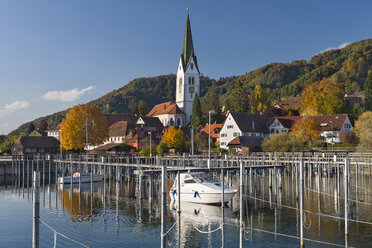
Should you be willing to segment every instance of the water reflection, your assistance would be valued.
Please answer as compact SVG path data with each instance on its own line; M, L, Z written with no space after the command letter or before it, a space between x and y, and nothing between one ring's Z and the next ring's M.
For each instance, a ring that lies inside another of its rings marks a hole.
M173 227L166 236L168 246L183 247L236 247L240 244L244 247L249 243L267 247L273 246L290 247L299 245L297 239L283 238L280 233L299 236L299 212L293 209L298 207L298 179L295 172L290 171L282 173L280 177L271 179L272 187L270 188L269 173L253 172L244 178L245 206L243 224L239 224L239 194L235 196L230 204L223 209L219 206L197 204L181 202L181 214L177 213L177 202L167 202L166 231ZM113 239L122 244L138 245L139 236L144 242L160 244L160 184L158 175L124 178L112 178L104 182L90 184L58 185L51 183L47 174L41 182L41 200L43 208L49 209L50 216L60 220L52 224L68 232L71 227L68 223L77 224L83 228L74 230L79 233L84 233L94 227L87 236L94 240L98 237L103 241L109 242ZM343 175L316 174L307 172L305 178L304 206L306 210L315 213L322 213L343 218L344 208L344 197ZM350 218L357 220L372 221L371 183L370 174L360 170L358 177L353 173L350 182ZM305 237L343 245L345 244L343 220L306 213L305 218ZM27 204L32 202L32 192L30 176L27 172L15 177L6 176L0 177L1 190L17 196ZM368 247L372 244L370 226L365 224L350 222L350 235L348 241L351 246ZM233 187L238 188L238 178L235 176L227 180ZM274 234L268 234L256 231L248 231L252 228L266 230ZM168 191L172 184L173 180L168 180ZM115 248L118 243L106 246ZM61 223L61 218L68 220ZM240 231L243 235L239 239ZM311 243L314 247L318 244ZM53 222L53 218L47 221Z

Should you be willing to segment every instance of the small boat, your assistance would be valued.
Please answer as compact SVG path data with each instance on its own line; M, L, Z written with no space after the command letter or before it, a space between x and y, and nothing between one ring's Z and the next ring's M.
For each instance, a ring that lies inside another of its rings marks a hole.
M209 204L221 204L222 188L224 186L224 204L230 201L237 191L226 186L217 181L210 176L206 173L202 172L189 172L187 173L181 173L180 175L181 197L181 201L196 203ZM169 193L172 200L177 200L177 179L176 179Z
M75 172L72 177L72 183L79 183L79 179L81 183L90 183L92 179L94 181L92 182L98 182L103 180L103 175L98 175L89 173L85 173ZM58 183L61 184L67 184L71 183L71 176L68 176L64 177L59 177L58 179ZM91 177L92 175L92 178Z

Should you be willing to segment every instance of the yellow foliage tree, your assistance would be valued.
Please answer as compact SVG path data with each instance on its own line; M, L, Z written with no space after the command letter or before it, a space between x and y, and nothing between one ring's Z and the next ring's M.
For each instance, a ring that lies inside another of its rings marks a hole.
M317 123L314 119L308 118L302 118L301 120L297 122L293 125L291 134L299 138L304 142L316 140L320 138L320 131L321 131L319 123Z
M62 121L60 125L62 132L62 145L65 150L83 150L86 142L86 125L88 125L88 143L93 146L101 144L108 138L108 130L106 122L104 116L98 108L88 104L84 105L78 105L70 109L66 116Z
M260 85L256 85L255 88L248 97L250 106L250 112L253 113L261 113L263 112L269 107L270 103L270 89L268 89L268 88L264 90Z
M184 148L185 144L185 138L183 133L181 129L176 128L173 126L171 126L164 130L162 138L162 142L166 143L167 144L169 148L173 148L181 150Z
M306 87L302 92L301 109L301 113L305 115L311 116L323 114L326 115L330 114L334 114L343 112L345 105L344 94L344 90L342 85L334 82L327 78L326 78L318 82L313 83Z

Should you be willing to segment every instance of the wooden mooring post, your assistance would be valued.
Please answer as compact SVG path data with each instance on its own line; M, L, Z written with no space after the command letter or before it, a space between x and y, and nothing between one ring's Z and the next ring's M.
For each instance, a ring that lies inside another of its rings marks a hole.
M299 177L300 181L299 190L299 198L300 218L300 246L303 247L304 247L304 241L303 237L304 233L304 219L303 221L304 213L304 180L303 176L304 164L302 160L301 159L299 166Z
M161 178L161 247L166 247L166 239L165 235L166 229L166 203L167 195L166 197L167 189L167 170L165 166L162 167Z
M32 248L38 248L39 246L39 227L40 207L40 173L37 169L33 174L33 201L33 229L32 244Z

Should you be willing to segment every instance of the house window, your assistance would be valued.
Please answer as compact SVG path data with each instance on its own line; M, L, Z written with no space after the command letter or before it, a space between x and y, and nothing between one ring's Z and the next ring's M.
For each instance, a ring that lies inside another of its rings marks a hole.
M194 77L190 78L192 79L191 82L191 84L194 84Z
M194 66L192 62L190 65L191 69L192 70Z
M182 85L182 77L180 77L179 80L179 84Z
M227 129L231 129L235 127L232 125L227 125Z
M237 132L233 133L233 137L239 136L239 134L240 133Z
M26 152L29 152L27 153L31 152L31 148L26 148Z
M225 133L221 133L221 137L227 137L227 134Z
M221 145L224 146L226 145L226 142L221 142Z

